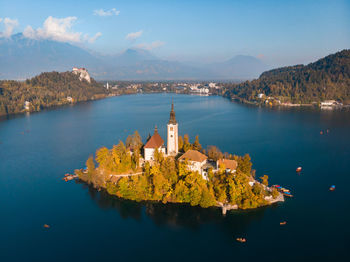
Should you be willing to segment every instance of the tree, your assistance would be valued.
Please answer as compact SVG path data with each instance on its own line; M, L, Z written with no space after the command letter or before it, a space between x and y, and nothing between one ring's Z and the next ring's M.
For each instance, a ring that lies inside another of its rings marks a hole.
M263 176L259 178L262 180L262 184L266 186L268 186L268 176L267 175L263 175Z
M91 182L92 178L93 174L94 176L95 170L95 166L94 161L92 156L90 156L86 162L87 171L88 177L88 182Z
M189 136L190 135L186 134L184 136L183 151L186 152L192 148L192 147L189 140Z
M164 157L163 152L157 149L155 149L154 152L154 158L155 162L160 163L162 163L164 159Z
M178 142L178 147L179 151L182 151L183 149L184 142L182 137L180 136L179 135Z
M245 154L244 157L239 157L236 159L238 163L237 169L238 169L244 173L249 176L251 174L252 166L251 158L250 158L249 154Z
M279 193L277 189L275 188L273 188L271 193L273 198L275 199L276 198L279 196Z
M223 156L222 152L215 146L208 146L207 153L208 151L208 157L213 160L216 161L222 158Z
M198 134L195 138L195 140L192 146L192 147L194 150L201 151L202 147L200 143L199 144L199 139Z
M142 141L141 137L138 132L139 131L135 131L133 135L129 135L126 140L125 147L133 151L136 150L140 149L142 146Z
M107 167L107 164L109 160L109 152L108 148L104 147L98 149L96 153L96 160L100 167L105 168Z

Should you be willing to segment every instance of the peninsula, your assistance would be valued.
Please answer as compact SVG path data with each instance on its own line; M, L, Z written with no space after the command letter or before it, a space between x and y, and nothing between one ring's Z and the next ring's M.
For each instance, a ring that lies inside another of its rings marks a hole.
M268 186L268 175L261 176L261 183L255 179L255 172L252 168L252 163L249 155L239 156L221 152L216 146L209 146L206 150L202 148L197 135L195 141L190 143L189 135L179 136L178 131L179 125L175 117L174 105L172 103L169 121L167 125L167 143L166 147L156 127L152 136L149 136L144 145L138 131L126 139L125 144L121 141L111 149L104 147L97 150L95 157L90 156L86 163L86 169L75 170L75 174L82 180L92 185L96 188L103 188L110 194L123 198L138 201L160 201L164 203L188 203L193 206L199 205L204 208L214 206L221 207L224 213L230 209L243 209L256 208L284 200L283 196L276 188Z

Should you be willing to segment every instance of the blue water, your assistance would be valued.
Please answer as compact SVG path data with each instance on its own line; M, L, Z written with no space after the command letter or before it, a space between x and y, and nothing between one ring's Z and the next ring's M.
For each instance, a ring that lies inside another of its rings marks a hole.
M350 209L350 112L324 112L308 110L273 110L265 108L249 107L231 102L221 97L206 97L166 94L151 94L116 97L28 115L23 115L0 121L0 261L217 261L329 261L333 259L346 262L348 256ZM160 133L164 139L172 97L174 101L180 135L188 133L192 139L198 134L202 145L217 145L221 150L240 155L247 153L251 155L257 177L267 174L271 183L278 183L292 190L294 197L274 206L247 211L233 211L223 217L218 209L204 209L180 205L143 203L121 200L96 191L83 184L60 180L65 173L84 166L85 160L101 146L110 147L137 129L145 139L157 124ZM235 241L235 237L247 237L247 243L243 244ZM304 168L299 176L294 170L300 165ZM334 184L337 190L331 192L327 189ZM280 226L278 222L285 221L288 225ZM44 229L43 224L50 224L50 229ZM329 128L329 133L319 134Z

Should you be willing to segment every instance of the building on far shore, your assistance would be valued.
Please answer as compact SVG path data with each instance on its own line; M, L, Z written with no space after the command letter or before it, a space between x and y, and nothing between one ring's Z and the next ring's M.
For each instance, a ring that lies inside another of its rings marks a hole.
M158 132L157 127L155 127L154 133L151 137L146 143L144 147L144 157L145 161L153 161L154 159L154 154L155 150L157 150L165 155L166 153L166 149L164 145L164 141L161 137Z
M207 178L205 174L203 172L203 167L206 165L208 157L200 152L196 150L189 150L183 154L179 159L181 161L186 161L188 165L188 168L192 171L196 171L203 176L203 178L207 180Z
M338 108L342 107L342 103L340 103L335 100L326 100L320 103L320 105L321 109L331 109Z

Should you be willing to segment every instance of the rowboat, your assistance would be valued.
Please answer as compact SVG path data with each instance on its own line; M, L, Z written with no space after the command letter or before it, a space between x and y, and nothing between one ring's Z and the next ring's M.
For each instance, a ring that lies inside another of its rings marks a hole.
M237 241L243 243L247 242L246 241L246 239L244 238L236 238Z

